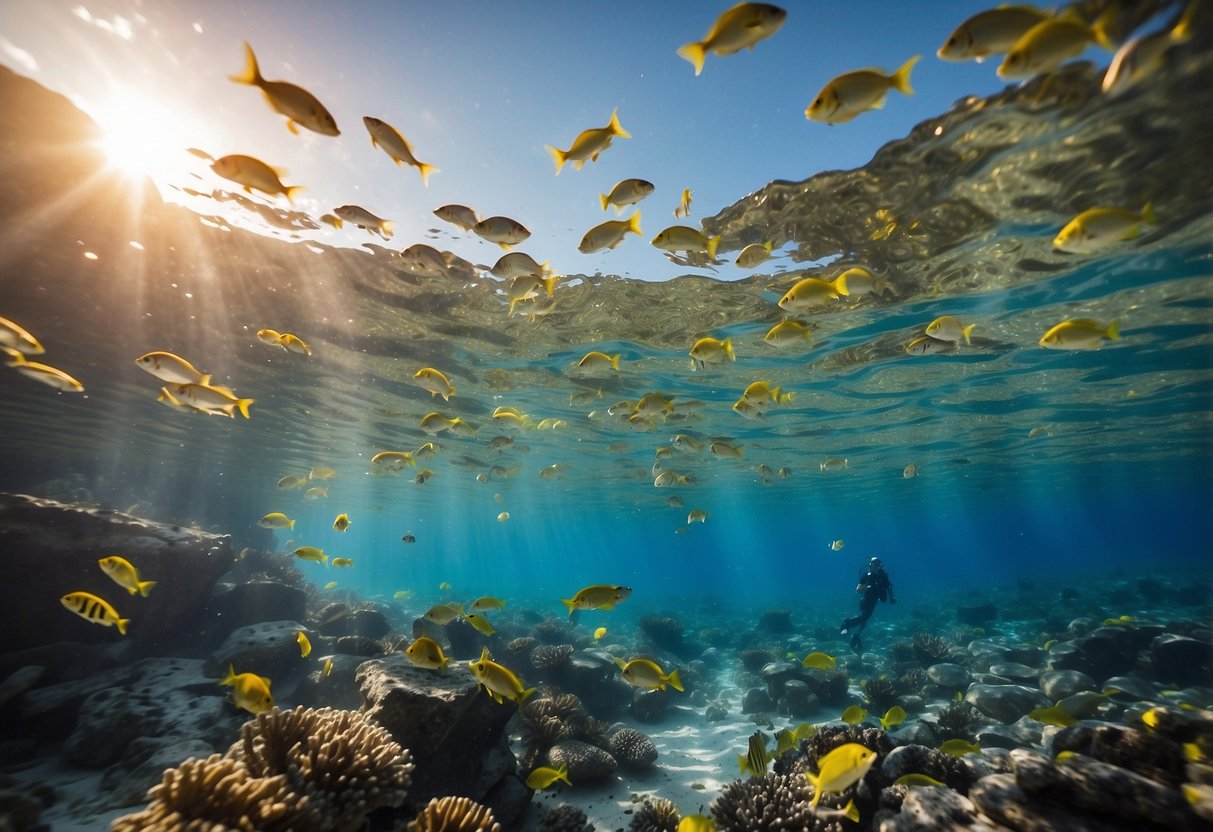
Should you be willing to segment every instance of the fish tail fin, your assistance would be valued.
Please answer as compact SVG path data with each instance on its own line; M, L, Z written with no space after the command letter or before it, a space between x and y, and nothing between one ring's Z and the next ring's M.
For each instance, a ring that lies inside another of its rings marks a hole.
M611 119L608 124L608 130L615 135L621 138L632 138L631 134L622 127L618 117L616 108L612 113Z
M157 581L142 581L137 583L137 588L138 592L142 597L146 597L151 589L156 585Z
M508 317L512 317L515 313L515 309L516 305L520 302L521 298L512 298L509 303L508 313Z
M338 229L342 229L344 224L343 220L339 218L334 218L333 225Z
M4 351L8 357L6 361L7 365L11 367L17 367L21 366L27 362L23 354L19 351L10 347L4 347Z
M858 810L854 803L854 799L851 799L843 810L844 815L854 823L858 823L860 819L860 815Z
M130 622L130 619L118 618L116 622L116 626L120 634L124 635L127 634L127 628Z
M614 371L618 371L620 367L621 354L616 354L610 357L610 365Z
M198 383L203 386L210 386L212 381L212 374L203 374L201 378Z
M718 247L721 240L720 236L709 237L707 243L707 252L710 259L715 260Z
M293 529L294 529L296 521L293 519L288 522L288 528Z
M418 169L424 186L428 188L428 179L431 174L440 172L440 169L433 165L419 162Z
M521 691L518 697L517 701L520 708L530 698L537 693L537 687L533 687Z
M601 206L603 211L606 211L609 204L608 198L608 194L599 194Z
M566 606L570 619L577 608L574 601L570 599L561 599L561 602Z
M566 153L550 145L545 145L545 148L553 158L557 175L559 175L567 159Z
M740 774L745 774L749 772L748 761L746 755L737 755Z
M1114 341L1120 339L1119 326L1119 321L1113 320L1108 325L1105 331L1105 333L1109 339Z
M300 191L306 190L306 186L293 186L285 187L283 193L291 204L294 205L294 195Z
M1174 42L1179 43L1187 42L1191 37L1191 25L1199 4L1199 0L1190 0L1187 7L1181 16L1175 27L1170 31L1170 37Z
M254 403L255 400L251 398L243 398L236 401L235 405L245 419L250 419L249 406Z
M891 85L900 92L906 95L914 95L910 78L911 72L917 62L921 59L922 55L915 55L903 64L891 78Z
M559 279L557 275L551 275L551 276L540 279L549 298L554 296L554 289Z
M457 390L455 386L451 385L447 394L444 394L444 401L449 401L449 397L452 396L457 395Z
M731 338L726 338L724 342L724 347L727 358L731 361L736 361L732 340Z
M1116 52L1119 45L1111 36L1110 29L1121 11L1119 3L1112 3L1094 20L1090 27L1091 36L1098 45L1110 52Z
M681 679L679 670L673 670L666 678L666 682L677 691L681 692L685 692L685 690Z
M697 42L693 42L680 47L676 52L677 55L692 64L694 68L696 77L700 75L706 58L706 51L701 43Z
M764 249L769 253L773 252L773 240L768 240L762 244Z
M640 226L640 211L638 210L628 219L628 224L627 231L643 236L643 233Z
M781 401L784 403L789 403L789 404L793 402L796 394L794 391L788 391L790 392L783 393Z
M382 222L381 229L385 239L389 239L393 236L395 223L392 221L386 220Z
M245 67L239 75L228 76L231 81L238 83L256 86L261 86L264 82L259 70L259 66L252 47L246 42L244 43L246 59Z
M812 786L814 793L810 806L815 809L821 799L822 795L819 776L806 772L806 778L810 786Z
M844 296L849 297L849 291L847 287L847 282L845 273L835 278L830 284L835 293Z
M229 669L227 673L219 683L221 685L232 685L236 679L236 675L234 671L234 665L229 664Z
M975 327L975 324L970 324L962 329L962 335L967 346L971 343L970 337L972 332Z
M439 668L440 672L445 673L447 672L447 667L451 660L450 656L443 656L440 662Z
M1143 206L1140 217L1143 223L1153 226L1157 224L1157 219L1152 202L1148 202Z

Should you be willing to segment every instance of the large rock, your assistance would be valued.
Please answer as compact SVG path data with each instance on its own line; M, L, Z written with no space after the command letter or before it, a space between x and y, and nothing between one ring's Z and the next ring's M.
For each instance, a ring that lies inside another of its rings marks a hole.
M995 823L979 814L973 803L966 797L949 789L940 787L920 787L910 789L903 802L899 813L881 823L879 828L880 832L940 832L962 829L966 832L1005 832L1006 827Z
M1039 684L1045 695L1051 700L1055 702L1083 691L1093 691L1095 687L1095 680L1083 672L1075 670L1052 670L1040 675Z
M1212 675L1211 670L1213 663L1213 645L1191 638L1167 633L1156 637L1150 646L1150 656L1156 679L1168 685L1179 687L1190 684L1194 685L1207 684Z
M790 680L800 678L800 667L786 661L769 662L761 668L760 675L766 687L767 694L772 701L778 701L782 695L785 683Z
M506 745L505 726L518 707L511 703L498 704L481 689L465 662L451 662L445 674L415 667L403 654L363 662L356 671L356 679L365 701L364 713L391 733L396 741L411 752L415 765L408 797L410 805L421 807L431 798L459 793L481 802L503 779L516 776L511 756L506 760L499 755L497 747ZM509 828L517 817L496 816L498 821ZM488 760L498 761L489 767Z
M948 690L961 690L966 688L972 679L968 670L961 666L953 663L939 663L929 666L926 672L929 679L936 684Z
M307 594L302 588L277 581L257 580L219 587L207 606L215 620L214 625L207 628L224 636L242 627L262 622L287 620L302 621L307 615Z
M211 587L234 561L228 537L144 520L115 511L67 505L24 495L0 494L0 524L6 586L41 590L9 593L0 609L0 632L5 633L5 651L17 651L62 640L105 645L126 638L140 653L174 654L197 623ZM109 601L121 616L131 621L125 638L114 627L101 627L62 609L48 610L47 591L57 596L75 591L87 591ZM119 553L135 565L144 579L158 582L147 597L131 596L98 568L98 559Z
M297 669L308 662L315 662L314 658L303 658L297 638L300 631L307 632L307 628L296 621L269 621L243 627L233 632L222 645L207 657L204 671L213 676L223 676L231 665L237 673L250 672L272 679L289 671Z
M1038 690L1016 685L996 685L974 684L967 690L964 699L984 714L1006 724L1013 723L1033 709L1052 705L1051 701Z
M1040 675L1040 671L1026 665L1015 662L999 662L990 666L989 672L1000 677L1016 681L1036 681Z
M1050 652L1050 669L1071 669L1083 671L1095 678L1102 678L1112 675L1130 672L1135 667L1139 636L1126 628L1116 626L1098 627L1088 634L1075 639L1069 647L1060 650L1057 644Z

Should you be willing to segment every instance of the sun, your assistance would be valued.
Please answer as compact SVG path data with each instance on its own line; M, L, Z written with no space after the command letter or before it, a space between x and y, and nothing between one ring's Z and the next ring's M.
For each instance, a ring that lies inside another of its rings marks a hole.
M102 131L100 145L111 167L135 178L150 177L161 189L169 183L181 181L188 167L186 149L192 142L190 136L190 121L152 97L132 92L111 100L96 108L95 117Z

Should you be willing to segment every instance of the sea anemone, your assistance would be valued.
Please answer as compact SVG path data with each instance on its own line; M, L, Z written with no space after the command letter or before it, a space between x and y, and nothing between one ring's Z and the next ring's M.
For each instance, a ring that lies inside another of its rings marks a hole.
M517 660L524 657L528 657L531 651L537 643L537 639L529 636L525 636L513 639L505 645L505 650L511 660Z
M961 701L949 705L939 711L937 715L937 723L941 740L954 739L964 739L972 742L976 728L982 723L973 707L967 702Z
M953 651L952 645L942 637L920 631L913 636L913 648L916 656L922 664L934 664L947 661L952 657Z
M350 635L337 638L334 651L342 654L366 657L374 657L384 655L387 651L385 645L382 641L357 635Z
M916 694L922 691L930 681L924 669L920 667L911 667L904 672L896 681L899 689L903 695L910 694Z
M646 798L642 808L636 811L628 828L630 832L676 832L681 819L681 814L676 804L669 800L658 797Z
M407 832L501 832L502 827L496 822L491 810L467 797L444 797L431 799L429 803L407 827Z

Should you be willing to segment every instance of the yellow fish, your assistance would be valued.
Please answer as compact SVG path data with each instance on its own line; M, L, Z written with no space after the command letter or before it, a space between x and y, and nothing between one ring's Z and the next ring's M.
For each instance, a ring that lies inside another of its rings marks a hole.
M962 338L966 344L971 344L970 335L976 324L963 325L955 316L946 315L937 318L928 325L925 330L926 335L936 340L952 342L959 342Z
M270 691L271 681L267 678L258 676L252 673L235 674L233 665L229 665L229 670L225 677L219 681L220 685L232 687L233 700L236 706L255 715L272 710L274 706L274 701Z
M867 716L867 711L861 705L852 705L845 709L840 720L849 725L856 725L863 722Z
M692 190L689 188L685 188L682 193L679 206L675 208L673 213L676 218L688 217L690 213L690 207L692 203Z
M377 118L364 115L363 122L370 135L373 147L380 147L398 165L409 165L417 168L424 186L428 187L428 176L439 171L435 166L418 161L415 157L411 146L396 128Z
M172 393L181 400L200 410L211 412L220 412L230 417L234 417L234 413L237 409L245 419L249 418L249 406L255 402L253 398L238 398L228 388L197 384L185 384L172 387Z
M997 8L981 12L964 21L950 36L937 52L938 58L949 61L983 60L991 55L1006 53L1031 28L1049 17L1049 13L1030 6L1002 5Z
M770 258L773 248L773 244L770 240L764 243L755 243L748 245L741 250L735 262L738 267L745 268L755 268Z
M420 426L427 434L434 435L443 431L460 432L471 429L458 417L448 418L437 412L430 412L421 419Z
M281 181L281 176L285 175L285 171L271 166L260 160L250 156L235 154L218 158L210 167L218 176L241 185L244 191L251 194L256 190L271 196L284 195L293 205L293 197L299 191L304 190L303 186L285 186Z
M1008 51L997 71L998 76L1004 80L1025 79L1040 73L1052 71L1070 58L1078 57L1093 43L1098 42L1110 51L1115 49L1100 26L1091 27L1075 17L1063 15L1045 19L1025 32Z
M371 460L372 465L389 470L398 471L407 465L416 469L416 463L414 454L403 451L385 451L376 454Z
M281 81L267 81L261 75L256 58L251 46L246 42L246 69L239 75L231 76L229 80L258 87L264 94L271 107L287 118L287 127L294 134L298 135L298 125L323 135L336 136L340 134L332 116L314 96L302 88L290 83Z
M487 636L493 635L496 631L495 629L484 615L476 613L466 613L463 618L479 632Z
M608 632L606 627L599 627L594 631L593 636L594 640L599 640L603 638Z
M488 649L483 647L480 659L476 661L469 661L468 665L473 675L491 697L500 704L506 699L516 702L520 706L536 692L537 688L524 688L522 681L513 671L491 660Z
M799 321L789 319L781 322L772 327L766 334L763 339L766 343L779 348L790 346L812 338L812 331L809 326Z
M802 660L803 667L820 670L831 671L836 670L837 662L836 658L824 652L817 651L809 654Z
M854 267L844 271L831 282L837 293L845 297L857 297L872 293L884 294L887 284L885 277L875 277L866 269L859 267Z
M829 548L833 551L840 551L844 548L845 544L845 540L841 539L835 539L829 544Z
M892 785L897 785L910 787L921 786L933 786L940 787L945 785L944 783L921 773L910 773L897 778Z
M685 226L671 226L658 233L651 242L653 246L669 252L706 253L709 259L714 260L721 239L718 235L710 237L700 230Z
M504 250L509 251L512 246L522 242L531 236L531 232L519 222L508 217L500 216L493 216L480 221L473 226L472 231L483 239L496 244Z
M535 768L527 777L525 781L527 787L533 790L544 790L559 780L572 787L567 775L567 768L563 765L557 768L542 766Z
M293 529L296 521L290 518L282 512L273 512L264 516L258 521L258 525L264 528L273 529Z
M332 527L335 531L344 532L350 527L351 523L350 519L346 513L342 513L337 515L332 525Z
M307 483L307 479L299 476L288 475L281 478L277 481L277 488L284 490L294 490L302 487Z
M689 353L692 359L693 366L704 369L708 363L720 363L726 360L736 361L731 338L727 338L723 340L709 337L704 337L695 342Z
M1051 707L1034 709L1028 714L1029 718L1047 725L1063 728L1076 724L1078 720L1071 714L1057 705Z
M570 599L561 599L571 617L576 610L612 610L615 606L628 598L632 591L630 587L615 585L591 585L580 590Z
M910 81L910 73L922 56L916 54L894 73L888 74L876 69L864 69L845 73L828 82L804 113L811 120L832 124L850 121L865 111L883 108L889 89L894 89L908 96L914 94Z
M795 399L795 392L784 393L780 386L772 387L765 381L756 381L748 385L741 397L760 409L776 404L789 404Z
M325 663L322 670L322 675L327 678L331 674L333 667L333 663L331 658L326 658Z
M591 351L584 356L578 363L577 367L587 370L608 369L618 372L621 354L616 354L611 356L599 351Z
M21 352L10 347L3 347L8 357L6 364L26 376L55 388L63 392L84 392L84 386L75 378L63 371L43 363L27 361Z
M379 217L363 207L356 205L344 205L332 210L342 222L348 222L357 227L377 235L387 241L393 236L395 223L389 220Z
M958 757L968 754L981 754L981 749L979 744L961 739L951 739L946 741L939 746L939 750L947 754Z
M622 180L614 185L608 194L600 194L601 207L604 211L610 206L614 206L617 214L622 212L624 207L636 204L648 196L654 191L655 187L652 183L642 179L631 178Z
M911 463L905 466L902 473L903 478L907 479L917 477L919 472L917 464Z
M470 606L470 610L482 612L488 610L501 609L505 608L506 604L505 600L490 596L483 596L474 600Z
M156 585L157 581L142 581L137 569L127 560L120 556L114 555L99 559L98 563L102 571L119 585L126 589L132 595L138 594L143 597L147 597L149 590Z
M836 288L830 283L814 277L808 277L800 280L784 294L778 303L779 307L787 312L794 314L807 311L815 307L827 304L832 300L838 299L839 295Z
M510 518L510 514L506 511L503 511L498 514L496 518L499 523L507 522Z
M44 348L36 338L21 326L6 318L0 316L0 346L11 348L28 355L35 355L44 353Z
M1039 345L1047 349L1093 350L1101 347L1105 338L1112 341L1119 340L1119 322L1114 320L1106 325L1091 319L1071 319L1058 324L1048 330L1040 340Z
M312 353L311 347L297 335L290 333L283 333L280 338L279 343L284 350L311 357Z
M827 471L835 471L847 469L849 466L848 460L841 458L829 458L819 464L819 469L824 472Z
M312 650L312 646L305 632L298 630L296 639L300 649L301 657L305 658L309 656Z
M686 815L680 820L675 832L717 832L718 827L715 821L711 818L702 814Z
M338 581L330 581L324 585L323 589L328 590L335 589L338 585Z
M458 604L448 603L437 604L424 614L424 618L440 625L445 625L463 615L463 610Z
M1171 46L1188 42L1191 38L1191 24L1200 3L1196 0L1191 0L1174 27L1130 40L1117 50L1102 81L1102 91L1109 94L1118 94L1157 71L1164 63L1164 57Z
M730 442L719 440L709 442L708 448L710 453L718 459L742 459L744 456L744 449Z
M862 779L871 768L876 758L876 753L857 743L847 743L834 749L819 760L819 771L817 775L806 773L809 784L813 787L814 795L810 805L814 810L825 793L842 793L846 788Z
M639 658L627 662L616 656L615 661L625 681L634 686L648 690L666 690L667 685L680 692L684 692L679 670L674 670L666 674L659 665L649 659Z
M449 204L441 206L433 211L434 215L446 222L450 223L465 231L471 231L480 220L475 210L469 207L457 204Z
M324 466L314 466L309 472L307 476L308 480L319 480L326 481L335 478L338 474L337 470Z
M441 371L428 367L418 370L414 375L415 382L424 389L431 393L432 397L441 395L445 401L456 394L456 389Z
M1152 205L1148 202L1139 213L1116 207L1091 208L1081 213L1064 226L1053 242L1054 248L1070 253L1081 254L1091 254L1120 242L1132 239L1140 234L1142 225L1156 225L1157 221Z
M644 236L640 226L640 211L638 210L626 220L609 220L595 226L586 232L579 244L578 249L582 254L589 254L606 249L614 249L620 244L628 233Z
M60 600L64 607L81 617L93 623L108 627L116 626L120 634L125 635L130 619L122 619L117 612L108 602L88 592L79 591L66 594Z
M416 666L428 669L435 669L444 672L451 659L444 654L440 644L428 637L422 636L414 640L404 651L410 662Z
M168 352L156 351L141 356L135 360L136 364L150 374L157 378L170 384L194 384L209 385L211 380L211 375L202 373L184 358Z
M511 279L519 277L529 277L542 278L546 277L551 273L550 262L539 263L531 256L522 252L510 252L501 256L490 270L490 274L503 279Z
M775 34L783 24L787 14L785 10L771 4L742 2L732 7L719 16L703 40L686 44L677 50L678 55L693 65L696 76L700 75L708 51L723 57L747 48L752 49L756 43Z
M326 487L315 486L306 490L304 494L304 499L312 501L328 497L328 488Z
M882 729L886 731L903 723L907 716L907 712L900 705L894 705L886 711L885 715L879 719Z
M957 343L944 341L924 335L914 339L906 346L905 350L908 354L917 355L937 354L945 352L951 352L957 350Z
M354 565L354 561L350 558L346 557L333 557L330 562L330 566L341 567L351 567Z
M767 747L768 737L761 731L756 731L749 737L747 745L747 754L737 756L738 765L740 774L744 775L748 774L752 777L763 777L770 762L773 758Z
M587 160L596 161L601 153L609 147L615 137L624 138L631 138L631 134L622 128L615 109L606 127L584 130L577 136L568 150L563 151L549 145L544 146L552 156L556 167L556 174L559 175L565 163L571 161L575 170L580 170Z
M294 555L303 560L321 563L327 563L328 557L321 549L309 546L303 546L294 550Z
M410 595L410 590L398 590L393 594L393 598L397 600L402 600L407 599Z

